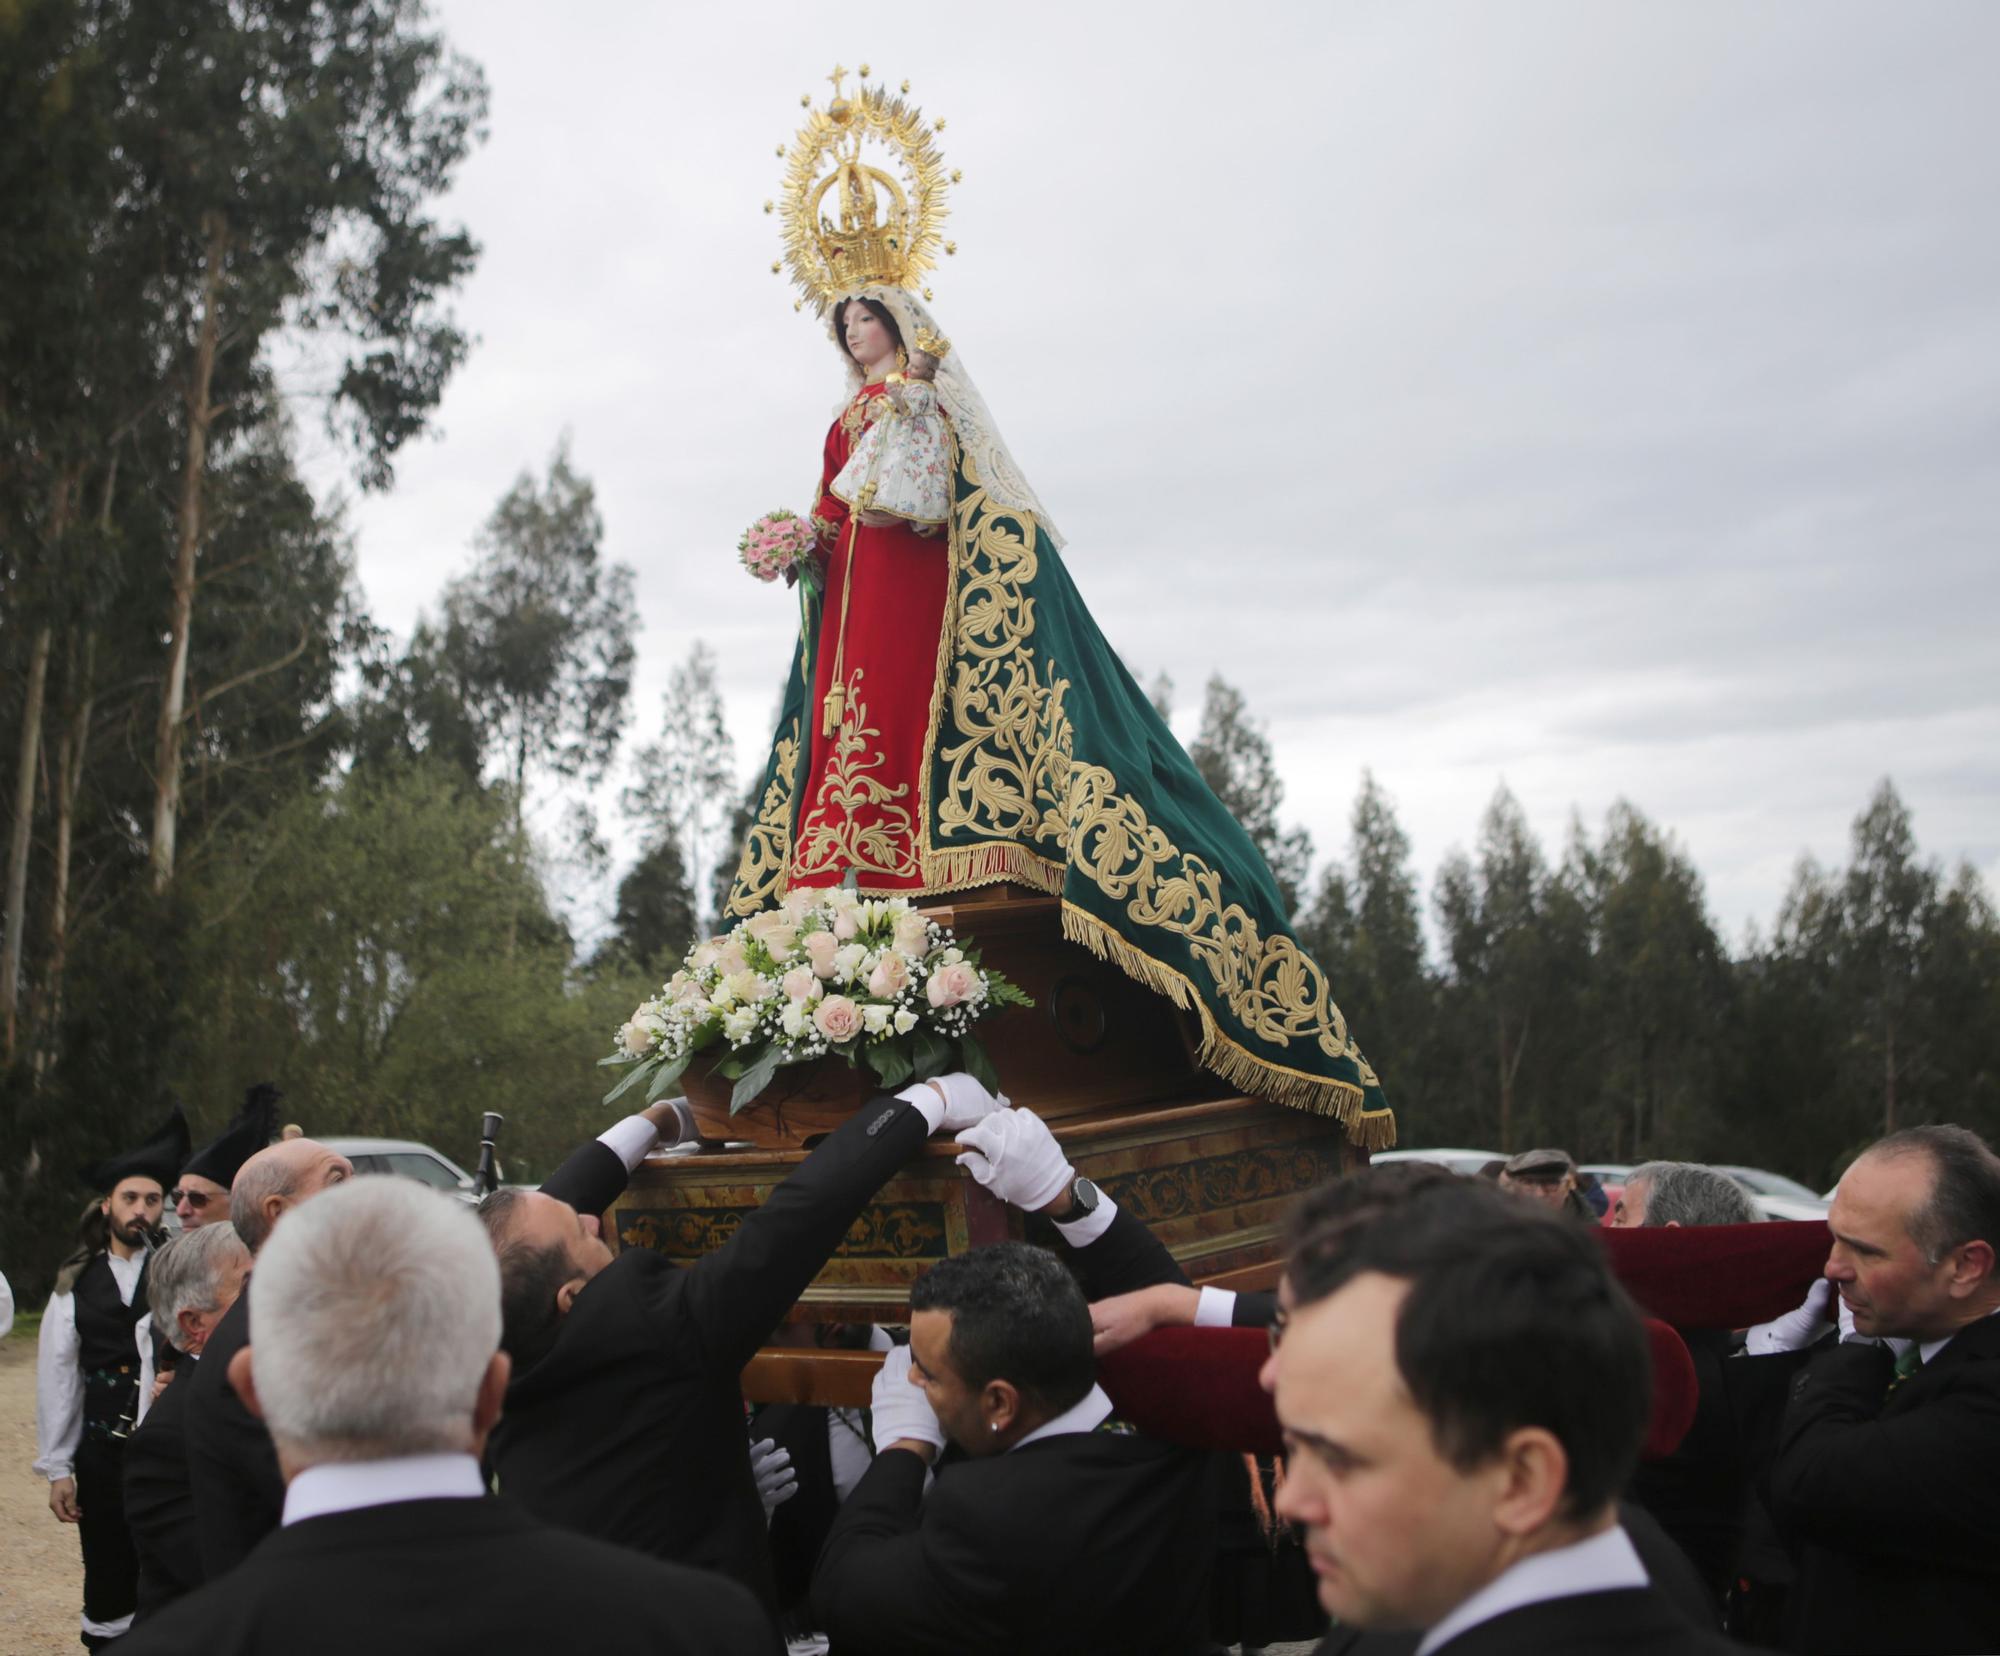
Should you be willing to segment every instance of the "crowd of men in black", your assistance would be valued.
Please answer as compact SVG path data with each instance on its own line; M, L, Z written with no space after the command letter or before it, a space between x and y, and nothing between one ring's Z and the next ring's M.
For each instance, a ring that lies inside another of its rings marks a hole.
M823 1140L721 1249L684 1268L645 1248L608 1249L599 1219L641 1160L680 1130L671 1104L625 1119L576 1151L538 1191L500 1190L478 1209L396 1178L356 1179L344 1157L303 1137L271 1144L268 1098L192 1158L183 1127L95 1170L101 1224L51 1300L41 1350L42 1461L57 1516L80 1524L86 1564L84 1643L147 1652L776 1651L810 1627L838 1653L1187 1653L1252 1632L1214 1619L1232 1512L1269 1516L1268 1582L1291 1560L1310 1587L1311 1627L1272 1628L1331 1652L1711 1652L1743 1636L1798 1652L2000 1651L2000 1157L1964 1129L1926 1126L1881 1140L1849 1168L1833 1204L1824 1276L1798 1310L1753 1329L1698 1338L1699 1426L1666 1463L1640 1468L1653 1376L1646 1332L1590 1228L1504 1184L1413 1162L1372 1168L1313 1190L1291 1216L1275 1295L1196 1290L1145 1225L1076 1173L1045 1124L960 1074L880 1097ZM747 1427L740 1375L882 1185L939 1132L955 1134L968 1172L1000 1197L1053 1223L1054 1249L1008 1241L946 1259L915 1284L908 1331L855 1333L885 1353L867 1410L774 1410ZM1100 1354L1168 1322L1269 1329L1262 1373L1287 1451L1276 1472L1231 1456L1133 1431L1097 1382ZM1647 1223L1700 1224L1700 1179L1653 1171ZM169 1186L187 1229L162 1250L148 1248ZM179 1362L156 1379L146 1315Z

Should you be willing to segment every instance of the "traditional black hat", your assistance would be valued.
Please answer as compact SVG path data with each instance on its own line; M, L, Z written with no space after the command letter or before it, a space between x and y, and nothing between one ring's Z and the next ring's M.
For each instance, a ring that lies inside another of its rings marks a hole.
M275 1131L277 1105L284 1095L272 1082L259 1082L248 1089L240 1113L220 1135L195 1153L178 1172L202 1176L227 1189L232 1185L236 1173L247 1159L268 1145Z
M173 1185L187 1158L190 1142L190 1131L182 1108L177 1102L166 1121L145 1141L131 1150L115 1155L82 1170L82 1178L93 1190L108 1194L123 1179L142 1176L156 1180L165 1189Z

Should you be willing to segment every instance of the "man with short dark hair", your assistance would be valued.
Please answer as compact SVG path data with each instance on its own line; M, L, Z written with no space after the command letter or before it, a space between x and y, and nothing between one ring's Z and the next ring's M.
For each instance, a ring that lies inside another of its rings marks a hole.
M651 1249L629 1246L613 1258L593 1209L553 1190L495 1193L480 1207L501 1271L504 1343L515 1369L489 1454L501 1488L539 1518L661 1558L712 1569L740 1581L775 1610L776 1589L743 1419L740 1372L820 1271L874 1195L941 1126L969 1126L1003 1103L967 1074L920 1083L870 1102L824 1139L719 1248L684 1268ZM636 1117L604 1136L620 1139L611 1198L657 1139L654 1127Z
M1411 1191L1388 1215L1342 1217L1296 1249L1286 1278L1295 1301L1272 1365L1278 1413L1292 1456L1276 1510L1304 1528L1324 1607L1350 1627L1423 1629L1422 1656L1608 1649L1667 1656L1727 1650L1722 1640L1691 1625L1655 1587L1616 1514L1615 1497L1636 1463L1648 1416L1651 1360L1639 1318L1589 1235L1471 1180Z
M60 1269L40 1330L37 1373L37 1471L49 1480L51 1510L59 1521L78 1525L84 1568L81 1642L93 1650L116 1639L128 1629L136 1599L137 1567L123 1509L125 1447L139 1409L141 1360L135 1331L147 1310L146 1275L154 1233L164 1211L164 1190L187 1155L189 1136L184 1115L177 1105L163 1126L138 1147L83 1171L83 1181L102 1195L87 1213L79 1248Z
M1837 1294L1840 1339L1814 1351L1792 1383L1768 1486L1772 1517L1800 1553L1798 1581L1788 1600L1787 1645L1801 1652L1960 1652L2000 1650L2000 1313L2000 1159L1977 1135L1957 1126L1924 1126L1891 1135L1864 1152L1842 1178L1827 1218L1834 1239L1824 1275ZM1809 1347L1827 1328L1831 1296L1818 1288L1801 1310L1751 1333L1752 1351Z
M1002 1243L943 1260L912 1286L911 1346L891 1353L873 1384L875 1459L834 1522L813 1579L813 1608L836 1649L866 1650L873 1656L993 1656L1206 1651L1219 1489L1215 1458L1138 1435L1118 1421L1096 1378L1087 1297L1187 1279L1145 1225L1074 1170L1046 1125L1029 1111L1009 1108L958 1135L967 1172L1001 1199L1052 1221L1064 1245L1063 1259L1024 1243ZM927 1473L948 1440L960 1457L939 1461L935 1486L926 1497Z
M262 1541L227 1580L211 1582L134 1631L131 1652L314 1656L428 1656L438 1651L592 1649L677 1656L778 1656L777 1634L741 1587L539 1524L509 1501L490 1497L477 1457L502 1403L509 1361L497 1348L501 1326L497 1268L484 1234L459 1202L408 1180L378 1177L336 1187L287 1218L262 1253L250 1287L257 1339L232 1359L235 1390L268 1425L286 1481L282 1527Z

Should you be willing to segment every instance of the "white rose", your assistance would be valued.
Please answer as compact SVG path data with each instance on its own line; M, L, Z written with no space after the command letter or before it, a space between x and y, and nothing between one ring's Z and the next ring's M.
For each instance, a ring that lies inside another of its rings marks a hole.
M864 946L857 943L851 943L839 949L834 957L834 975L843 982L852 983L860 974L868 952Z
M813 1024L829 1042L842 1043L854 1039L864 1028L861 1009L852 999L843 995L829 995L819 1002L812 1014Z
M861 928L856 912L850 909L836 913L831 932L838 941L845 942L855 937Z
M913 911L907 911L897 918L893 934L894 945L899 951L914 957L919 957L924 953L928 940L928 923L924 916Z
M718 951L714 963L718 971L726 977L741 973L748 969L748 958L742 941L732 936Z
M620 1033L620 1044L627 1054L636 1057L645 1055L654 1043L654 1032L635 1020L624 1025Z
M889 1025L892 1009L885 1005L870 1005L863 1008L863 1023L868 1034L875 1035L883 1033Z
M727 1015L724 1020L724 1034L733 1043L740 1043L747 1040L754 1034L758 1021L758 1012L754 1006L745 1006Z
M779 1019L781 1028L785 1036L791 1040L797 1040L804 1031L807 1021L807 1010L801 1002L790 1002L781 1010Z
M895 1011L892 1021L895 1032L899 1035L907 1034L916 1027L919 1020L915 1012L906 1008Z
M953 965L961 962L965 959L962 950L955 946L946 949L942 956L943 963L947 965Z
M699 971L715 964L721 949L721 943L715 939L709 939L700 944L694 951L691 962L692 966Z
M768 980L746 968L727 977L723 984L735 1001L753 1004L767 997L773 990Z
M745 924L745 928L752 937L764 946L774 962L782 963L794 953L797 940L797 925L783 909L756 916Z

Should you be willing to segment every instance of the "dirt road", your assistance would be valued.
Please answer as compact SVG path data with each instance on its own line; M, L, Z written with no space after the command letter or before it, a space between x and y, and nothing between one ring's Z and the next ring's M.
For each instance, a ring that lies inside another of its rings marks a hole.
M68 1656L82 1649L78 1639L82 1571L76 1529L58 1522L48 1508L47 1482L30 1469L35 1455L35 1335L17 1328L0 1342L0 1559L0 1650L25 1656Z

